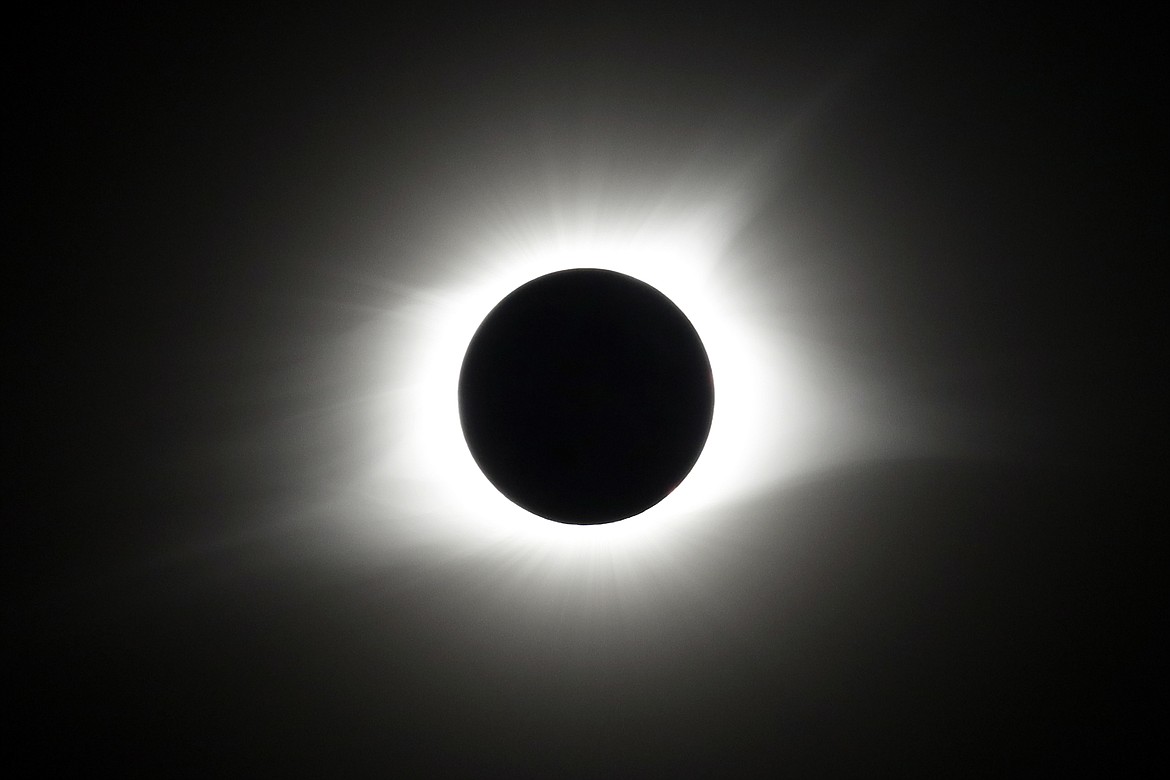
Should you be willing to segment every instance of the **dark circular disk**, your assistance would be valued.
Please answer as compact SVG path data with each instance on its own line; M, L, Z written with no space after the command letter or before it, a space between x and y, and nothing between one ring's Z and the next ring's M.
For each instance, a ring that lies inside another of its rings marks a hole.
M691 322L665 295L643 282L617 272L595 269L573 269L545 275L525 284L506 296L487 316L471 340L462 365L458 391L461 426L471 454L487 478L510 500L538 516L569 524L600 524L621 520L643 512L666 497L690 472L706 443L714 409L714 387L707 353Z

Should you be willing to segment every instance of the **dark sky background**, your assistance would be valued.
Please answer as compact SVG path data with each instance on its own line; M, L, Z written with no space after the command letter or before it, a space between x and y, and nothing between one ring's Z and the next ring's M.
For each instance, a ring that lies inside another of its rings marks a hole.
M1165 680L1152 641L1165 610L1159 561L1164 502L1147 499L1166 414L1154 380L1165 350L1155 280L1154 120L1163 62L1154 56L1153 20L1112 8L1097 13L816 4L813 11L778 7L507 9L258 11L48 10L10 31L6 177L10 198L5 624L8 758L39 774L53 767L191 772L689 776L986 773L1124 764L1143 755L1155 732L1147 711ZM884 395L926 400L961 422L955 452L856 459L725 507L697 550L637 581L642 591L543 603L508 569L474 556L410 555L351 566L311 554L319 525L294 545L274 542L268 519L308 501L354 466L354 431L313 416L347 391L322 355L387 303L387 291L433 280L418 249L475 241L479 204L546 181L600 180L651 194L681 175L765 152L765 194L741 241L755 248L761 289L769 289L768 247L783 243L810 341L853 363ZM238 446L269 425L293 434Z

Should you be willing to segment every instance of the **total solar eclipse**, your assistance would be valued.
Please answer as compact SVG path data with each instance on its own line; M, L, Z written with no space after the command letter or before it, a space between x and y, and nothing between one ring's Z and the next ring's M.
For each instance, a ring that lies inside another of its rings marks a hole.
M469 451L488 480L509 500L532 513L557 522L582 525L604 524L632 517L657 504L685 479L700 456L710 429L714 406L714 386L707 351L690 321L672 301L650 285L618 272L596 269L572 269L541 276L511 292L488 314L471 339L461 367L458 391L460 422Z

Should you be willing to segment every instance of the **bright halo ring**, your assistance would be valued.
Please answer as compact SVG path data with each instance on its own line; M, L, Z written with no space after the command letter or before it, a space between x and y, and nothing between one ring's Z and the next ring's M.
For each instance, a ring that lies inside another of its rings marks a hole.
M385 445L365 491L385 513L394 545L494 543L503 541L562 551L619 545L625 550L661 546L666 536L718 516L719 510L747 498L794 470L808 436L800 434L819 410L801 356L778 335L761 326L753 295L720 282L724 243L694 227L674 230L561 236L502 247L466 264L463 275L395 312L390 339L402 349L384 381L375 427ZM466 349L484 318L504 297L528 281L552 272L576 268L610 269L641 280L663 293L691 320L707 351L715 383L715 406L708 440L692 471L670 495L646 511L622 522L582 526L550 522L513 504L490 483L474 461L464 439L458 413L458 380Z

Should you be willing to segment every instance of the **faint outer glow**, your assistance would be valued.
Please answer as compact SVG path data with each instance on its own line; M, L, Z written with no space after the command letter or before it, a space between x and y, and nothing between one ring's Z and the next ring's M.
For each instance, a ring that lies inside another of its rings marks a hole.
M421 546L437 546L444 555L486 545L498 551L500 544L520 555L537 555L561 568L570 563L589 565L600 551L610 566L618 556L670 555L672 543L687 529L718 521L728 509L808 467L814 429L825 411L807 359L753 309L753 291L734 288L720 273L729 232L726 225L696 220L686 224L609 233L593 230L493 240L449 279L395 309L383 337L371 339L372 347L390 356L378 398L368 411L377 461L357 486L367 504L360 549L400 553ZM464 441L457 412L457 382L465 350L482 320L503 297L527 281L557 270L586 267L616 270L642 280L668 296L692 322L703 341L712 365L716 396L712 427L705 448L690 475L658 505L626 521L597 526L575 526L548 522L514 505L491 485L474 462Z

